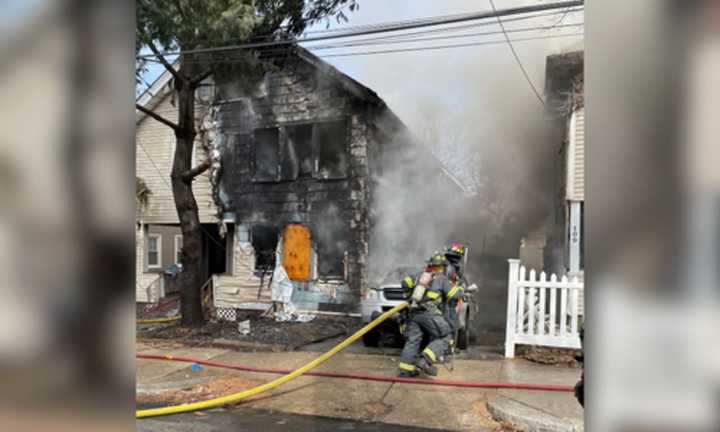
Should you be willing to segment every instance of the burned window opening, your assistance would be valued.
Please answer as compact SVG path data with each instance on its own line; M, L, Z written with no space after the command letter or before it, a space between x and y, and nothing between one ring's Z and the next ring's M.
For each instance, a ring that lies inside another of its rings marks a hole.
M313 137L317 151L317 174L320 179L339 179L347 177L348 154L347 149L347 130L345 121L336 121L332 122L316 123Z
M349 244L350 232L338 206L333 203L324 203L317 208L313 217L315 228L313 231L313 235L316 240L318 275L325 278L345 277L345 255L348 250Z
M295 157L295 167L297 171L295 178L299 177L303 178L312 177L313 171L313 144L312 140L313 128L313 124L302 124L304 125L286 126L287 140L287 148L292 151Z
M297 179L299 170L297 153L294 145L287 135L287 128L282 128L280 135L280 148L279 181L292 181Z
M251 241L255 254L255 273L259 276L272 272L275 266L276 260L275 254L279 238L279 231L277 227L270 225L257 225L252 227L251 235L252 239Z
M278 128L271 128L267 129L259 129L254 132L254 172L253 181L277 181L278 177L278 167L280 162L279 141L279 132Z

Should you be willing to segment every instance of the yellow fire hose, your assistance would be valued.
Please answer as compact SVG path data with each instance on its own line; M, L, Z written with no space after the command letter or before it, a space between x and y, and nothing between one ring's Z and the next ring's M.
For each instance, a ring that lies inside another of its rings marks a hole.
M312 361L290 373L268 383L234 394L203 401L187 404L157 408L141 410L136 411L136 418L141 418L173 414L187 412L216 407L236 402L249 397L265 392L281 385L311 370L354 342L367 332L371 330L390 317L408 306L408 302L403 302L384 313L342 342Z
M170 317L157 318L147 319L142 319L136 320L137 325L138 324L147 324L162 323L175 321L180 320L181 316L172 316Z

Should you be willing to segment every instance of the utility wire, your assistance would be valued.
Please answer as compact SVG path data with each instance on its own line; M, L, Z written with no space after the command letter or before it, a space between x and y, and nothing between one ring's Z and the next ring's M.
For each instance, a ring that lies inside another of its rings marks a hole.
M542 105L545 106L544 100L531 80L518 55L511 41L499 16L497 16L497 21L501 28L506 40L509 47L513 55L525 78L537 98ZM494 12L496 10L493 0L489 0L491 6Z
M353 42L358 41L393 40L412 39L418 36L424 36L439 33L451 33L459 30L472 29L486 26L497 25L497 23L493 21L488 21L486 22L482 22L442 28L436 29L426 29L418 31L405 33L394 35L386 35L375 37L360 39L353 39ZM505 19L504 22L526 21L544 16L561 14L561 11L551 11L553 12L536 15L528 16L513 17ZM575 9L576 11L582 9Z
M470 14L462 16L439 19L434 19L416 23L396 25L353 32L347 32L323 36L309 37L304 38L242 44L219 47L193 49L181 51L185 54L200 53L209 53L247 48L256 48L289 45L300 43L342 38L391 32L449 24L520 14L579 6L584 4L584 0L572 0L539 5L521 7ZM176 51L166 51L159 54L166 55L181 54ZM138 55L137 58L152 58L155 54Z
M327 54L316 54L321 58L344 56L390 53L393 52L401 52L420 51L438 49L447 49L463 47L489 45L501 43L507 43L506 39L496 41L480 41L469 43L449 45L437 45L426 47L410 47L391 50L362 52L331 53ZM535 40L582 36L582 32L577 33L569 33L549 35L545 34L529 37L512 39L512 43L519 42L523 42ZM199 59L189 61L191 62L207 64L230 64L246 61L238 58L229 58L221 59L218 58L204 61ZM345 47L355 47L367 45L378 45L373 43L353 45L342 44L332 44L325 46L320 45L316 46L308 46L307 49L314 51L325 49L337 49ZM263 59L281 58L287 56L288 48L276 49L263 51ZM405 43L409 44L419 42L426 39L444 39L450 37L440 37L438 38L426 38L419 40L412 40L397 42L393 41L387 43ZM576 24L568 24L567 27L580 27L582 23ZM469 35L453 35L453 37L457 36L474 37L474 33ZM503 32L488 32L484 34L499 34Z
M416 38L405 40L388 40L366 41L356 41L345 43L326 45L315 45L304 47L311 50L332 49L350 47L397 44L416 43L429 41L453 39L492 35L504 33L501 31L490 31L456 35L438 36L421 38ZM506 33L518 33L535 31L540 30L549 30L557 28L561 28L580 27L584 25L583 23L576 23L574 24L567 24L559 26L529 27L507 30Z
M470 43L448 45L425 47L398 49L346 53L321 55L322 58L339 57L344 57L364 55L394 53L446 49L468 47L501 44L508 42L505 40L498 40L496 41L489 41ZM544 39L551 39L569 37L576 37L583 36L585 33L573 33L571 34L556 35L537 37L520 38L512 40L515 42L523 42Z
M317 56L321 58L361 56L375 54L395 53L446 49L501 44L507 43L506 39L501 40L484 41L458 44L429 46L423 47L403 48L387 50L349 52L343 53L337 53L321 54ZM579 37L585 34L581 32L576 33L569 33L554 35L547 35L513 39L512 40L513 43L547 39L552 39L570 37ZM215 59L203 63L212 64L230 64L244 61L239 59ZM277 57L281 57L287 50L279 51ZM160 113L165 112L174 112L172 111L155 111Z

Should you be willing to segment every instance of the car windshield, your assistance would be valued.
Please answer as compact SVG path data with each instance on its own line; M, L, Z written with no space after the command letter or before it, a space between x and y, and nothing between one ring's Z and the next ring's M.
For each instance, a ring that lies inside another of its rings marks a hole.
M404 267L399 267L391 271L387 274L383 280L381 285L399 285L401 280L408 274L416 274L420 272L422 268L406 266Z

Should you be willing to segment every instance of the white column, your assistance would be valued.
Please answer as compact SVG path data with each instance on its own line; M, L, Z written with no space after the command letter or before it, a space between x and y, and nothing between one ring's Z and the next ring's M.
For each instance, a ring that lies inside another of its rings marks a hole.
M514 339L517 316L517 282L520 263L520 259L509 259L508 288L507 319L506 317L506 335L505 358L514 358Z
M580 268L580 248L582 227L581 226L581 201L570 201L570 210L569 233L568 245L569 249L569 272L572 273L579 272Z

